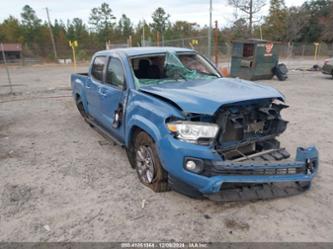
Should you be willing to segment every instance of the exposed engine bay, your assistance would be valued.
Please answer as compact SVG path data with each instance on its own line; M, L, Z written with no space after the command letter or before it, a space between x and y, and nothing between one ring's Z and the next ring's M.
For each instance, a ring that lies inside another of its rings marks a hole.
M216 122L221 128L216 140L216 149L225 160L240 160L240 158L246 158L253 157L258 153L264 154L263 151L279 151L280 147L279 142L274 138L285 131L288 122L282 119L280 114L281 110L288 107L288 106L282 103L276 103L276 101L266 100L249 103L245 103L235 104L221 108L216 115ZM289 157L289 153L282 150L283 158Z

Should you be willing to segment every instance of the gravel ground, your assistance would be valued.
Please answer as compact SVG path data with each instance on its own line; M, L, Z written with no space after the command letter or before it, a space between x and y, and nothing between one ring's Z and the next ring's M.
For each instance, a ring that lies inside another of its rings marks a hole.
M69 77L72 70L70 66L44 65L45 66L10 67L15 94L11 96L6 95L9 89L4 68L0 68L0 241L193 241L307 241L312 242L333 241L333 173L332 169L333 159L333 80L318 72L292 72L287 82L281 82L274 80L264 82L276 87L285 94L290 108L284 111L284 118L290 121L287 131L279 139L292 153L298 144L304 146L316 144L320 152L320 170L311 190L298 196L273 200L223 204L205 200L194 200L174 192L157 194L142 186L137 179L135 172L130 167L123 149L108 142L82 120L70 96ZM78 71L86 71L86 66L82 65Z

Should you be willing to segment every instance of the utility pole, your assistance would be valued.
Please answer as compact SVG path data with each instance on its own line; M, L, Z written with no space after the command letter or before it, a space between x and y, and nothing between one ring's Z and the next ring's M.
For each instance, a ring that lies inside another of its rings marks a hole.
M128 47L132 47L132 35L129 35L128 42Z
M210 60L211 56L211 52L212 48L211 46L212 26L212 0L210 0L209 13L209 22L208 37L208 57Z
M156 44L159 48L160 44L160 33L161 32L157 31L156 36Z
M142 46L145 47L145 21L143 21L143 27L142 40Z
M249 32L250 38L252 38L252 34L253 18L253 0L250 0L249 13Z
M216 19L215 23L214 38L214 53L215 61L215 65L218 69L218 35L219 31L218 26L218 22Z
M50 34L52 44L53 48L54 56L56 60L58 58L57 53L55 42L53 33L50 19L49 12L48 8L46 6L45 10L46 8L46 12L48 21L48 26Z
M260 39L263 40L262 27L262 25L259 26L260 30Z

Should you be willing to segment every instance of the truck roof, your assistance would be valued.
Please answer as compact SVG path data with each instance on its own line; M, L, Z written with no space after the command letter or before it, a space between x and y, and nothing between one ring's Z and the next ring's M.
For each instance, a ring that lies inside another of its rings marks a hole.
M100 51L95 54L98 55L111 55L114 53L119 53L129 57L142 55L149 54L161 53L170 52L195 52L194 50L186 48L172 47L133 47L129 48L121 48L106 50Z

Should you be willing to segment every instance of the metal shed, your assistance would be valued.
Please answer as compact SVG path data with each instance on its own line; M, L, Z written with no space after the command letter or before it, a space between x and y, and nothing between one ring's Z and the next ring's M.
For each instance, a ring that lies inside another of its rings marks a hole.
M273 43L269 41L263 40L253 39L242 41L234 41L233 44L231 66L231 76L249 80L270 79L274 76L272 70L278 63L278 55Z
M1 47L0 45L0 51L1 52L3 45L3 50L6 57L7 62L8 61L12 60L21 59L22 55L22 45L18 43L3 43ZM0 58L1 61L3 61L3 57L2 53L0 53Z

